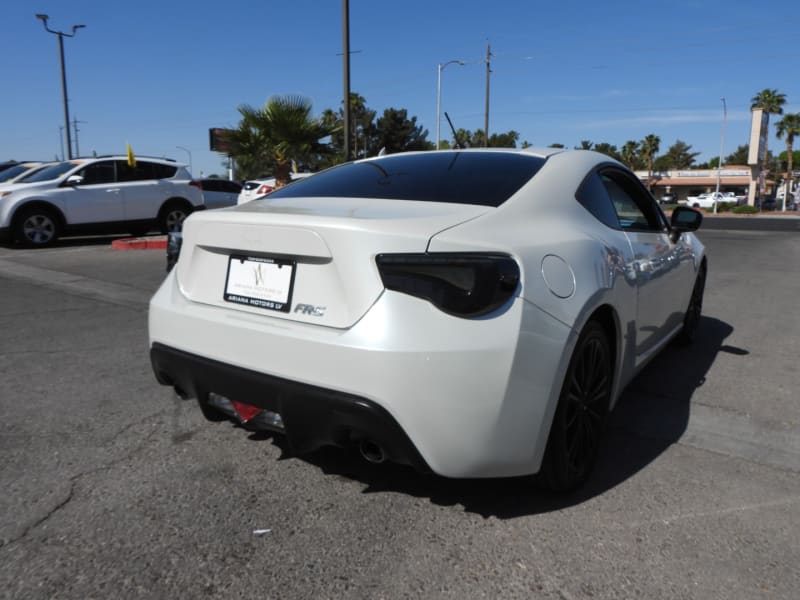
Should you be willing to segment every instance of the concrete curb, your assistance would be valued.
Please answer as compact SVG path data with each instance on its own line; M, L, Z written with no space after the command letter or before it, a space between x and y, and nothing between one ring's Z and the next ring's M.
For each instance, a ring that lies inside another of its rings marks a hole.
M156 249L165 250L167 246L167 236L153 236L151 237L136 237L119 239L112 241L111 246L113 250L123 250Z

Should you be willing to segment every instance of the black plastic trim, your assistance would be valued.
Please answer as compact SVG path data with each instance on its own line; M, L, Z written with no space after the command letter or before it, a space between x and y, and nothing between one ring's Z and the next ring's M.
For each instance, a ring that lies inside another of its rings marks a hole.
M175 387L182 396L205 402L210 391L233 400L279 413L284 423L286 439L292 452L301 455L325 446L349 446L363 440L368 440L382 447L388 460L409 465L422 472L432 472L398 422L383 407L372 401L358 396L290 380L238 367L156 343L150 349L151 362L156 378L161 384Z

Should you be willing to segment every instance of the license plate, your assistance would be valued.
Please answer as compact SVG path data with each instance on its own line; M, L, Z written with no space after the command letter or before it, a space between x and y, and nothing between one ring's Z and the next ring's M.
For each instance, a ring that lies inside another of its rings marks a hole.
M230 302L285 312L289 312L295 271L295 265L293 261L265 258L238 256L230 256L224 294L224 299Z

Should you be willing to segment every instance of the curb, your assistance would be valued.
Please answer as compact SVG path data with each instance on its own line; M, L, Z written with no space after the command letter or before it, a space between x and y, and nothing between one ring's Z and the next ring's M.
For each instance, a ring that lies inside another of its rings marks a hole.
M115 250L132 250L149 249L147 250L158 249L165 250L167 246L167 236L154 236L152 237L136 237L119 239L112 241L111 248Z

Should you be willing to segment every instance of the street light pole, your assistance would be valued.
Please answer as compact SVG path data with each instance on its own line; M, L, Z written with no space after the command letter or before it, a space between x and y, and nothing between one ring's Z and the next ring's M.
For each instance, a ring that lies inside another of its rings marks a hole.
M176 146L177 149L180 149L184 151L188 154L189 160L189 167L190 174L193 170L192 165L192 156L191 151L184 147L180 146Z
M438 67L437 97L437 110L436 125L437 129L436 134L436 150L440 149L440 128L441 106L441 77L443 69L450 64L458 64L463 66L465 63L460 60L451 60L443 64L439 62Z
M723 119L718 167L717 173L716 191L713 208L713 213L716 214L720 189L723 152L725 133L727 114L726 102L724 97L722 98L723 108Z
M35 14L36 18L42 21L45 30L58 36L59 59L60 63L63 103L67 154L67 160L72 159L72 152L68 104L68 99L63 44L63 37L74 37L76 33L77 29L85 27L85 25L73 25L71 34L50 29L47 24L49 17L45 14Z

